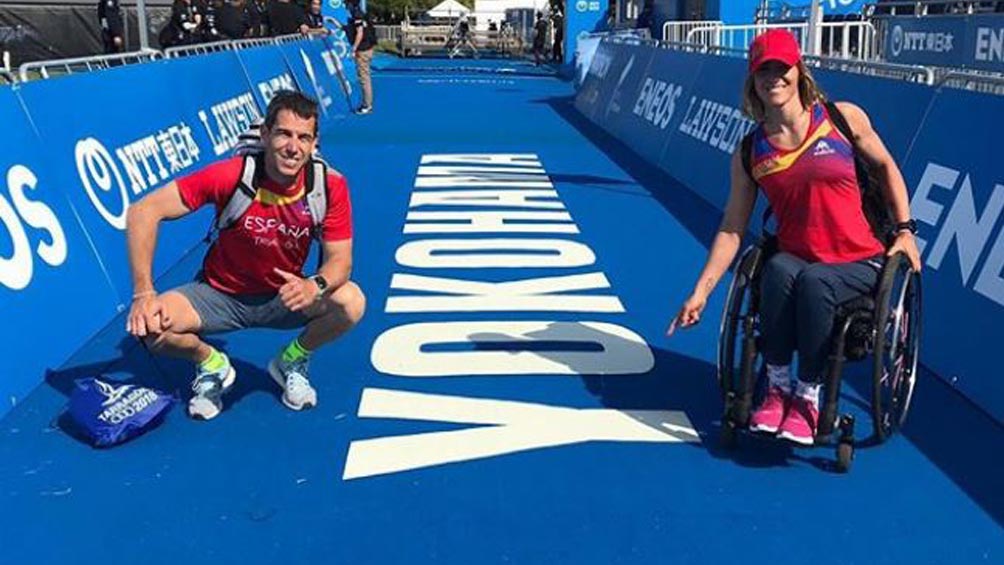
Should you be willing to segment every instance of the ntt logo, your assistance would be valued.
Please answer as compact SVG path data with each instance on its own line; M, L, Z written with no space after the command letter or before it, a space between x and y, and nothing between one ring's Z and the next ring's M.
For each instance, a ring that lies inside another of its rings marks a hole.
M902 51L903 45L903 39L904 35L903 30L898 24L892 29L891 46L892 52L894 56L899 56Z

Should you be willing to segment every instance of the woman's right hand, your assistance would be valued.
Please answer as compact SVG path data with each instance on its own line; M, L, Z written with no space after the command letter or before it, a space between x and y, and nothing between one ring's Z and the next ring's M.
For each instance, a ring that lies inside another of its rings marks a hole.
M685 302L678 313L671 322L667 330L667 336L672 336L677 327L686 328L697 324L700 320L701 314L706 306L707 302L707 298L692 294Z

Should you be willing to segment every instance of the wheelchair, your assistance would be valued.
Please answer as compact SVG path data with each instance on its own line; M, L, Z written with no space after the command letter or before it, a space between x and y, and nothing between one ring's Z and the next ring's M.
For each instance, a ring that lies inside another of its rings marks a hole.
M872 358L870 411L873 425L870 443L879 444L891 437L902 425L907 417L916 381L921 327L921 304L922 292L919 274L912 271L907 256L900 253L886 259L874 292L838 305L826 373L824 377L815 445L836 445L836 469L841 472L849 471L855 454L855 418L851 413L837 414L844 362ZM767 261L777 250L776 236L766 234L745 250L736 265L721 321L717 360L717 375L724 405L719 441L724 448L734 448L741 431L747 430L752 410L765 382L765 366L760 357L761 339L759 324L760 292L760 276Z

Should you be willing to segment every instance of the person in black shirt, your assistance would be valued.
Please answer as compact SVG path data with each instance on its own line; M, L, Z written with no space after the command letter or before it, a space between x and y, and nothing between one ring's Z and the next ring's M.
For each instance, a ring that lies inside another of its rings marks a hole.
M270 34L273 36L279 36L300 33L306 33L308 29L305 9L298 4L293 3L289 0L272 0L268 7L268 17L270 28Z
M162 31L159 38L162 47L193 44L197 42L197 30L202 20L199 7L188 0L175 0L172 9L171 19Z
M358 115L372 113L373 97L371 74L371 65L374 49L377 43L375 30L369 17L359 6L355 1L347 4L350 16L344 27L347 37L352 44L352 54L356 64L356 68L363 96L362 104L357 111Z
M553 28L552 61L558 63L563 62L564 23L564 19L561 10L556 8L551 17Z
M321 0L312 0L309 9L306 14L306 20L308 29L307 33L311 35L327 35L331 32L324 26L324 19L322 13L322 5Z
M533 50L535 65L539 66L542 59L546 59L545 42L549 27L547 19L544 16L543 12L537 12L536 16L537 18L534 25Z
M267 23L267 4L265 0L246 0L244 7L245 16L248 23L248 30L246 34L247 37L265 37L269 36L269 31Z
M242 39L248 35L249 23L249 19L244 0L232 0L221 5L217 11L216 20L216 28L222 38L231 40Z
M122 52L124 46L123 23L119 0L99 0L97 7L98 16L101 30L104 53L109 54Z
M203 16L201 25L199 30L202 42L213 42L225 39L220 33L217 26L217 19L219 10L223 4L222 0L208 0L204 2L200 2L200 6Z

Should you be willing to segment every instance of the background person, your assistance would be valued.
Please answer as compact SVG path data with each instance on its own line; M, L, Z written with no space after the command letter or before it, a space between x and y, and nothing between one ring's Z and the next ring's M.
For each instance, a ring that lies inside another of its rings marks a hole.
M121 53L124 49L124 31L123 20L119 0L99 0L97 9L102 38L104 53L106 54Z
M347 6L349 13L349 18L344 28L348 39L352 46L351 52L354 59L363 99L361 105L355 113L362 114L370 114L373 109L373 93L371 73L371 66L374 50L377 43L375 29L368 15L362 10L357 2L349 2Z

